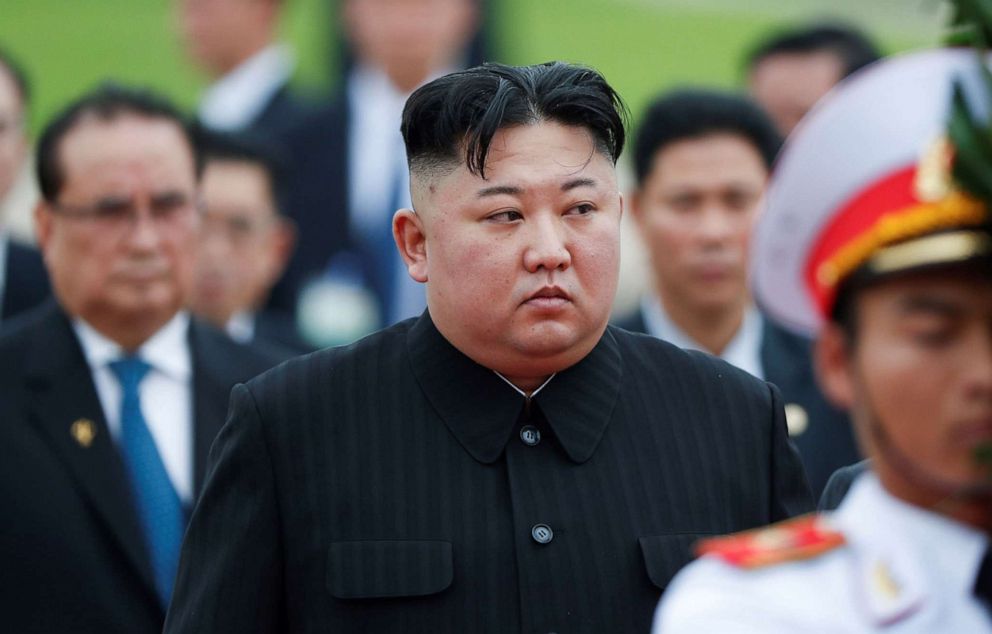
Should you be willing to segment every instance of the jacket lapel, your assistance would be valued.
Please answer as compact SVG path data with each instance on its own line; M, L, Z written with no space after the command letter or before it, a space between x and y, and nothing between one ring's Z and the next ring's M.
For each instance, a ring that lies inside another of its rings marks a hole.
M225 368L225 362L230 364L229 351L224 350L217 338L223 336L204 327L194 319L190 321L189 338L192 355L193 377L194 477L194 498L198 496L205 478L210 448L225 421L227 412L227 400L232 386L230 377L238 375L237 369Z
M72 475L80 492L120 546L126 558L154 596L154 582L142 531L133 506L125 469L113 439L110 435L89 369L77 340L66 317L59 308L52 306L32 331L34 355L30 357L25 373L28 398L28 417L38 428Z

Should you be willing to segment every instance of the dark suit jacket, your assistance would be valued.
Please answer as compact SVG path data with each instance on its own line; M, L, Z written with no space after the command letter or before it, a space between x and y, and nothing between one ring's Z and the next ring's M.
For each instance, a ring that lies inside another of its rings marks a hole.
M2 295L0 303L0 323L5 321L42 303L50 294L49 278L41 257L37 250L10 239L7 244L5 267L5 278L2 285Z
M314 351L314 347L303 340L298 331L295 321L291 315L278 310L263 310L256 314L254 320L254 342L276 347L291 354L285 355L285 358Z
M869 460L865 460L839 469L830 477L821 497L818 506L818 511L829 511L837 509L849 490L855 479L870 468Z
M90 372L69 321L53 301L30 314L0 339L0 505L6 511L0 526L0 630L15 632L87 632L135 634L160 631L165 616L156 596L150 564L136 514L132 506L125 468L109 433ZM269 359L230 341L221 333L194 321L189 332L193 366L194 475L197 488L202 484L208 450L223 421L231 386L271 367ZM96 433L89 447L78 441L70 431L74 421L88 420Z
M335 255L354 248L349 233L349 192L348 147L349 115L346 96L343 92L327 105L300 119L283 137L291 168L283 210L297 225L297 242L285 272L270 294L268 306L295 314L298 294L308 279L321 274Z
M781 391L786 403L798 405L806 413L808 425L805 430L791 438L800 453L814 496L818 497L829 479L836 469L860 460L861 456L854 437L853 429L846 414L829 403L819 390L811 358L811 344L807 339L791 333L776 325L770 320L764 318L760 355L765 380L776 385ZM648 333L643 313L639 311L617 320L617 326L636 332Z
M445 341L426 313L346 347L327 349L289 362L234 391L228 421L212 451L208 481L187 535L166 632L645 632L662 589L691 556L690 546L697 538L758 526L812 509L808 486L787 434L777 389L713 357L683 351L658 340L610 327L586 359L557 375L529 403L489 369L476 364ZM530 425L541 435L537 445L527 445L521 432Z

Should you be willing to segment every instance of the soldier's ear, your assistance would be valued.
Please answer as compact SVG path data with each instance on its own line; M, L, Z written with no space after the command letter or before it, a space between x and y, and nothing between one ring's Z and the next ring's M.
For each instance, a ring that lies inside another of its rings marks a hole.
M395 214L393 220L393 234L395 243L412 279L423 284L428 281L427 251L426 236L422 218L413 209L400 209Z
M831 322L824 327L815 344L814 353L814 361L817 378L826 397L837 407L849 411L853 407L855 389L854 385L853 346L846 332L837 324Z

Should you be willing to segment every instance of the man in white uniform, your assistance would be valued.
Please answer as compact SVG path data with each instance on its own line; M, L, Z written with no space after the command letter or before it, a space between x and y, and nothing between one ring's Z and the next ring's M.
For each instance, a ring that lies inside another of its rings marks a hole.
M992 140L985 131L990 89L971 50L940 50L900 57L870 67L841 86L801 127L784 149L769 190L769 207L756 228L753 275L758 300L769 314L798 331L817 334L816 362L825 393L849 409L872 468L858 478L838 511L703 543L697 550L704 556L677 576L655 616L654 632L992 632L990 533L992 529L992 226L989 213Z

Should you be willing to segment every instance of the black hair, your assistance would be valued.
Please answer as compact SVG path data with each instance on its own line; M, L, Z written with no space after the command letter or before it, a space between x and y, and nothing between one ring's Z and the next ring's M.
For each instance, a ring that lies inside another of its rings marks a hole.
M882 56L880 50L864 33L850 25L838 22L814 24L796 29L788 29L780 31L756 45L745 57L746 70L751 71L763 60L776 54L808 54L820 52L829 52L837 56L842 64L842 77L846 77L857 70L877 60Z
M624 147L627 110L621 98L600 73L590 68L559 62L550 62L544 64L516 67L499 64L486 64L444 76L421 87L408 98L404 109L401 128L411 171L442 169L463 162L471 172L485 178L485 163L493 136L500 130L508 127L546 121L585 128L592 134L598 150L616 163Z
M201 126L196 126L194 131L200 156L205 165L215 161L220 162L243 162L255 165L263 170L269 181L274 202L279 213L279 202L285 193L285 184L289 176L288 161L285 149L276 141L268 137L246 131L233 133L208 130Z
M108 82L74 100L44 127L37 145L36 171L41 195L46 201L54 201L62 189L65 177L59 157L59 146L67 134L86 118L94 118L107 123L127 115L134 115L146 118L167 120L176 124L187 141L194 159L195 171L198 179L202 171L202 163L192 129L181 112L165 98L151 91Z
M651 103L640 125L634 141L634 164L637 181L641 185L650 173L658 151L675 142L723 133L739 136L751 143L761 156L769 171L783 141L774 125L763 110L749 98L729 92L707 89L680 89L662 94Z
M26 111L30 102L31 92L31 88L26 74L23 68L13 56L6 50L0 47L0 69L5 70L13 82L18 93L23 109Z

